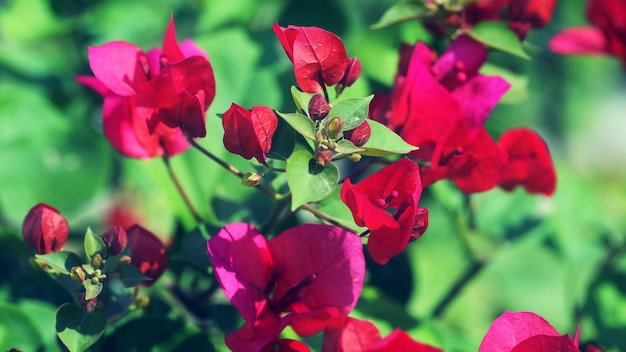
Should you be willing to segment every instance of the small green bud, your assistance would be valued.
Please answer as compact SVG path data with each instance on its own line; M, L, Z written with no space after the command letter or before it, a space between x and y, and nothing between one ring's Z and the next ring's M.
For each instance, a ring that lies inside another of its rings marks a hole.
M356 153L352 153L348 158L350 160L354 162L358 162L360 161L362 157L361 154Z
M342 136L342 130L344 125L344 121L338 116L336 116L332 118L327 122L325 127L327 135L332 139L337 139Z
M103 263L103 259L100 253L96 253L93 257L92 259L92 263L91 263L93 268L99 268L101 267Z
M140 309L143 309L147 307L150 301L149 297L145 296L141 297L138 297L134 302L135 306Z
M85 272L81 266L74 266L76 267L72 267L70 274L70 278L80 283L82 283L85 279Z
M129 264L131 263L131 259L130 256L126 255L124 255L119 259L119 263L122 264Z
M248 172L242 177L241 184L245 186L252 187L253 187L257 186L260 182L262 178L262 175L252 172Z

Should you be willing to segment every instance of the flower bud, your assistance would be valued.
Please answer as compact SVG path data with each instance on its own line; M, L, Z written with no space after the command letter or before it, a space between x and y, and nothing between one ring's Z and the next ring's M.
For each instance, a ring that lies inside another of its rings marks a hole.
M121 226L117 226L107 231L102 235L102 239L105 244L109 255L114 256L122 252L127 244L127 235L125 230Z
M101 254L100 253L96 253L93 257L91 263L92 267L95 268L99 268L101 267L103 263L103 259Z
M354 162L359 162L361 160L362 156L362 155L357 153L353 153L347 158L350 160Z
M327 122L325 127L328 137L332 139L338 139L342 134L342 130L344 125L344 121L339 116L335 116Z
M259 184L262 177L260 174L252 172L248 172L242 177L241 184L245 186L251 187L255 187Z
M328 166L331 162L332 160L333 152L329 150L325 150L323 151L317 151L315 156L316 162L320 165L324 167Z
M360 125L353 129L343 133L345 139L346 139L353 143L355 146L360 147L364 145L369 139L371 135L371 128L366 119Z
M357 58L350 58L348 66L340 83L340 85L344 87L348 87L352 85L359 77L361 73L362 69L360 62Z
M85 276L86 274L84 270L81 266L74 266L76 267L72 267L70 274L70 278L80 283L81 283L85 280Z
M142 309L146 308L149 305L150 299L148 296L141 296L143 297L139 297L133 302L137 308Z
M26 216L22 227L22 231L24 238L27 243L41 254L45 254L60 251L68 239L69 227L67 222L56 209L40 202L30 210Z
M324 97L320 94L315 94L310 100L308 105L308 109L309 115L312 120L317 121L324 119L328 114L330 110L330 106Z

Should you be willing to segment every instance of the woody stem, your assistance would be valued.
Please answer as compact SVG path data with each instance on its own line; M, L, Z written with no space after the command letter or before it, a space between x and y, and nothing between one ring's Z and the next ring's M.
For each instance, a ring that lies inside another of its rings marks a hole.
M310 212L319 218L325 221L346 231L350 232L354 234L358 234L359 232L358 231L340 223L327 215L321 212L317 209L307 203L304 204L299 207Z
M163 154L163 160L166 166L169 175L187 207L193 216L199 224L203 224L204 222L202 218L197 211L190 200L174 172L171 166L168 154Z

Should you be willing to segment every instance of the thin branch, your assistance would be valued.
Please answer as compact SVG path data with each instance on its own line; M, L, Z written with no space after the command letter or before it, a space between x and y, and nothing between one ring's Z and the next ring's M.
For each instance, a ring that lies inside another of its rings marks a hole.
M340 223L327 215L321 212L317 209L307 203L304 204L299 207L310 212L319 218L325 221L346 231L350 232L354 234L359 234L359 231Z
M162 158L166 166L169 175L182 198L190 212L191 212L193 216L199 224L203 224L204 222L202 218L197 211L190 200L174 172L172 168L167 154L164 154Z

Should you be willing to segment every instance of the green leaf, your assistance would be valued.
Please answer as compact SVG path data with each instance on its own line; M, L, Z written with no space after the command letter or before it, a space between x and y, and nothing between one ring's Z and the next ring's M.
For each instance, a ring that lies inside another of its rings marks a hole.
M468 33L474 39L488 46L514 55L525 59L530 60L530 58L523 49L523 48L516 34L507 27L504 23L498 22L486 21L479 24L471 29Z
M430 13L421 1L404 1L398 3L386 10L378 22L372 25L370 29L381 29L395 24L425 17L430 15Z
M291 210L293 211L306 202L313 202L322 200L332 193L339 179L339 172L333 163L326 167L318 165L311 154L305 151L300 150L293 153L287 161L287 180L292 196Z
M300 91L296 86L291 86L291 93L295 104L298 110L304 114L308 116L308 106L311 99L316 93L308 93Z
M306 138L310 140L315 140L315 125L312 120L305 116L301 114L295 113L282 113L277 111L277 114L300 134Z
M418 148L407 143L399 136L385 126L373 120L367 120L371 128L371 135L369 140L362 147L363 151L360 154L367 156L385 156L390 155L405 154L418 149Z
M328 114L328 118L339 116L344 122L343 130L345 131L353 129L360 125L364 121L368 114L369 109L369 105L374 96L375 95L371 95L364 98L351 98L338 101L333 106Z
M85 235L84 240L84 246L85 252L89 261L97 254L101 254L102 258L106 258L107 251L106 246L104 242L101 237L97 235L89 228L88 228Z
M57 335L66 347L73 352L79 352L84 351L96 342L103 333L106 326L106 316L103 308L96 308L93 312L89 313L76 304L66 303L59 307L55 315Z
M152 279L142 274L138 268L131 264L120 264L118 267L118 271L120 275L119 278L123 285L127 288L137 286L144 281Z
M13 348L24 351L33 351L38 350L42 343L41 335L38 332L33 317L30 317L18 308L7 303L1 302L0 305L0 350L7 351Z
M338 153L345 154L349 154L358 153L364 150L364 149L358 147L353 144L353 143L346 139L343 139L339 141L338 140L336 149L334 150Z
M98 296L101 292L103 288L103 284L100 282L95 283L90 280L86 280L82 282L85 289L85 300L89 300Z
M59 272L63 274L69 275L71 271L72 267L78 266L82 266L82 261L75 253L66 251L61 251L42 255L39 254L35 257L44 261L51 267Z

